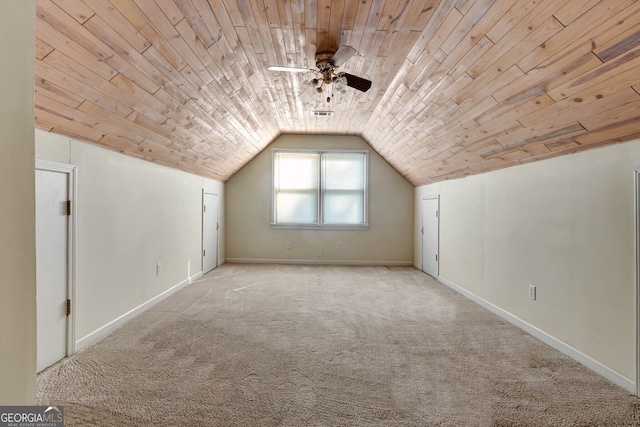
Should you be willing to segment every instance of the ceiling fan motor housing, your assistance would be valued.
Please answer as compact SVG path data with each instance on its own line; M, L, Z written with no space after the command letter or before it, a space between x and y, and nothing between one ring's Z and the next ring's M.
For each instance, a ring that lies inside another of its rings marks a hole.
M324 51L316 54L315 56L316 62L316 66L322 75L322 79L324 84L330 84L332 81L333 74L335 67L331 62L334 52L328 51Z

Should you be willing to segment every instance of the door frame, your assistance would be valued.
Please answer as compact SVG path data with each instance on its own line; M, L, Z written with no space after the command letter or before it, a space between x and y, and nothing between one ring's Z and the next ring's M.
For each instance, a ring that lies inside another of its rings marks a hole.
M636 354L635 397L640 397L640 258L640 173L640 169L636 169L634 172L634 204L635 228L634 232L635 240L634 250L635 266L635 304Z
M69 219L68 236L68 243L67 266L68 272L67 297L71 302L71 307L70 314L67 318L67 357L75 353L75 323L76 303L75 299L76 275L76 257L77 215L77 167L73 165L37 159L35 161L35 169L45 171L63 173L68 174L68 195L71 206L71 214Z
M203 189L202 192L202 206L201 211L202 215L201 228L202 231L201 236L201 270L203 274L207 274L204 271L204 223L205 213L204 209L205 205L205 194L213 195L218 197L218 203L216 215L216 253L215 266L213 269L219 267L219 235L218 235L220 227L219 226L219 219L220 197L219 193L214 191Z
M421 270L426 273L424 270L424 239L425 235L424 230L424 223L423 200L431 200L435 199L437 203L437 227L438 231L437 242L437 255L438 253L436 278L439 277L439 266L440 258L439 253L440 253L439 249L440 233L439 235L440 207L440 194L434 195L422 196L420 203L421 237L421 243L420 247L421 257Z

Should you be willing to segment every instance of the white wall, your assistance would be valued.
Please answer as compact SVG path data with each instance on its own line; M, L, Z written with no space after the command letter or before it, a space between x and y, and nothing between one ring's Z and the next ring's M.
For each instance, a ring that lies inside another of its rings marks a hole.
M76 287L76 342L85 345L102 335L96 331L123 315L177 285L186 283L201 271L202 189L210 190L220 195L219 261L224 263L224 184L177 170L124 155L59 135L36 130L36 158L76 165L78 172L77 246ZM161 275L156 275L156 264L161 262Z
M443 279L508 312L601 364L632 383L635 379L634 169L640 168L640 140L456 180L416 188L415 260L420 269L419 200L426 195L440 194L440 275ZM528 300L528 284L537 286L537 301Z
M0 302L0 405L30 405L35 403L36 359L35 249L34 134L33 126L34 116L34 64L35 0L0 1L0 54L3 59L0 68L0 145L2 152L0 159L0 198L2 206L0 213L0 287L2 294Z
M351 136L301 135L282 135L230 179L226 184L227 196L227 260L273 260L278 261L349 262L412 263L413 257L412 237L413 217L413 187L393 169L359 137ZM270 225L271 219L271 148L314 148L328 149L335 148L370 149L369 166L369 231L294 230L272 229ZM286 249L286 241L292 241L292 249ZM341 249L336 251L336 242L341 242ZM322 257L317 256L317 250L322 250Z

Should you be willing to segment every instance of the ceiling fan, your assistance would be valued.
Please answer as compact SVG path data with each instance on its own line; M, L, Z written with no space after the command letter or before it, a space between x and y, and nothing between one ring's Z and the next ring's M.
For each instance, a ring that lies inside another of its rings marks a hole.
M372 85L372 81L344 72L336 72L337 68L341 66L356 53L356 49L350 46L342 45L336 52L326 51L320 52L315 54L316 65L316 69L281 66L269 66L268 69L272 71L297 72L310 72L319 73L321 77L317 77L307 82L307 86L313 88L316 92L320 93L324 92L323 85L333 84L336 89L340 92L344 91L345 85L363 92L367 92ZM330 102L330 97L328 97L326 102Z

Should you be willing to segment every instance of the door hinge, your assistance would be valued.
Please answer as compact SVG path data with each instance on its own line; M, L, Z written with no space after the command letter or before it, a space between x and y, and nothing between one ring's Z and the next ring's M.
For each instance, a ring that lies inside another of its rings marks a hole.
M203 257L206 256L206 250L203 250Z
M67 299L66 304L66 315L69 316L71 315L71 300Z
M71 214L71 202L69 199L66 203L66 215L70 216Z
M219 229L219 223L216 223L216 231L220 230Z
M436 253L435 258L436 263L438 260L438 256Z
M203 212L206 212L206 205L203 205Z
M439 212L440 211L436 210L435 215L437 218L439 216Z
M421 228L421 233L424 234L424 227Z

